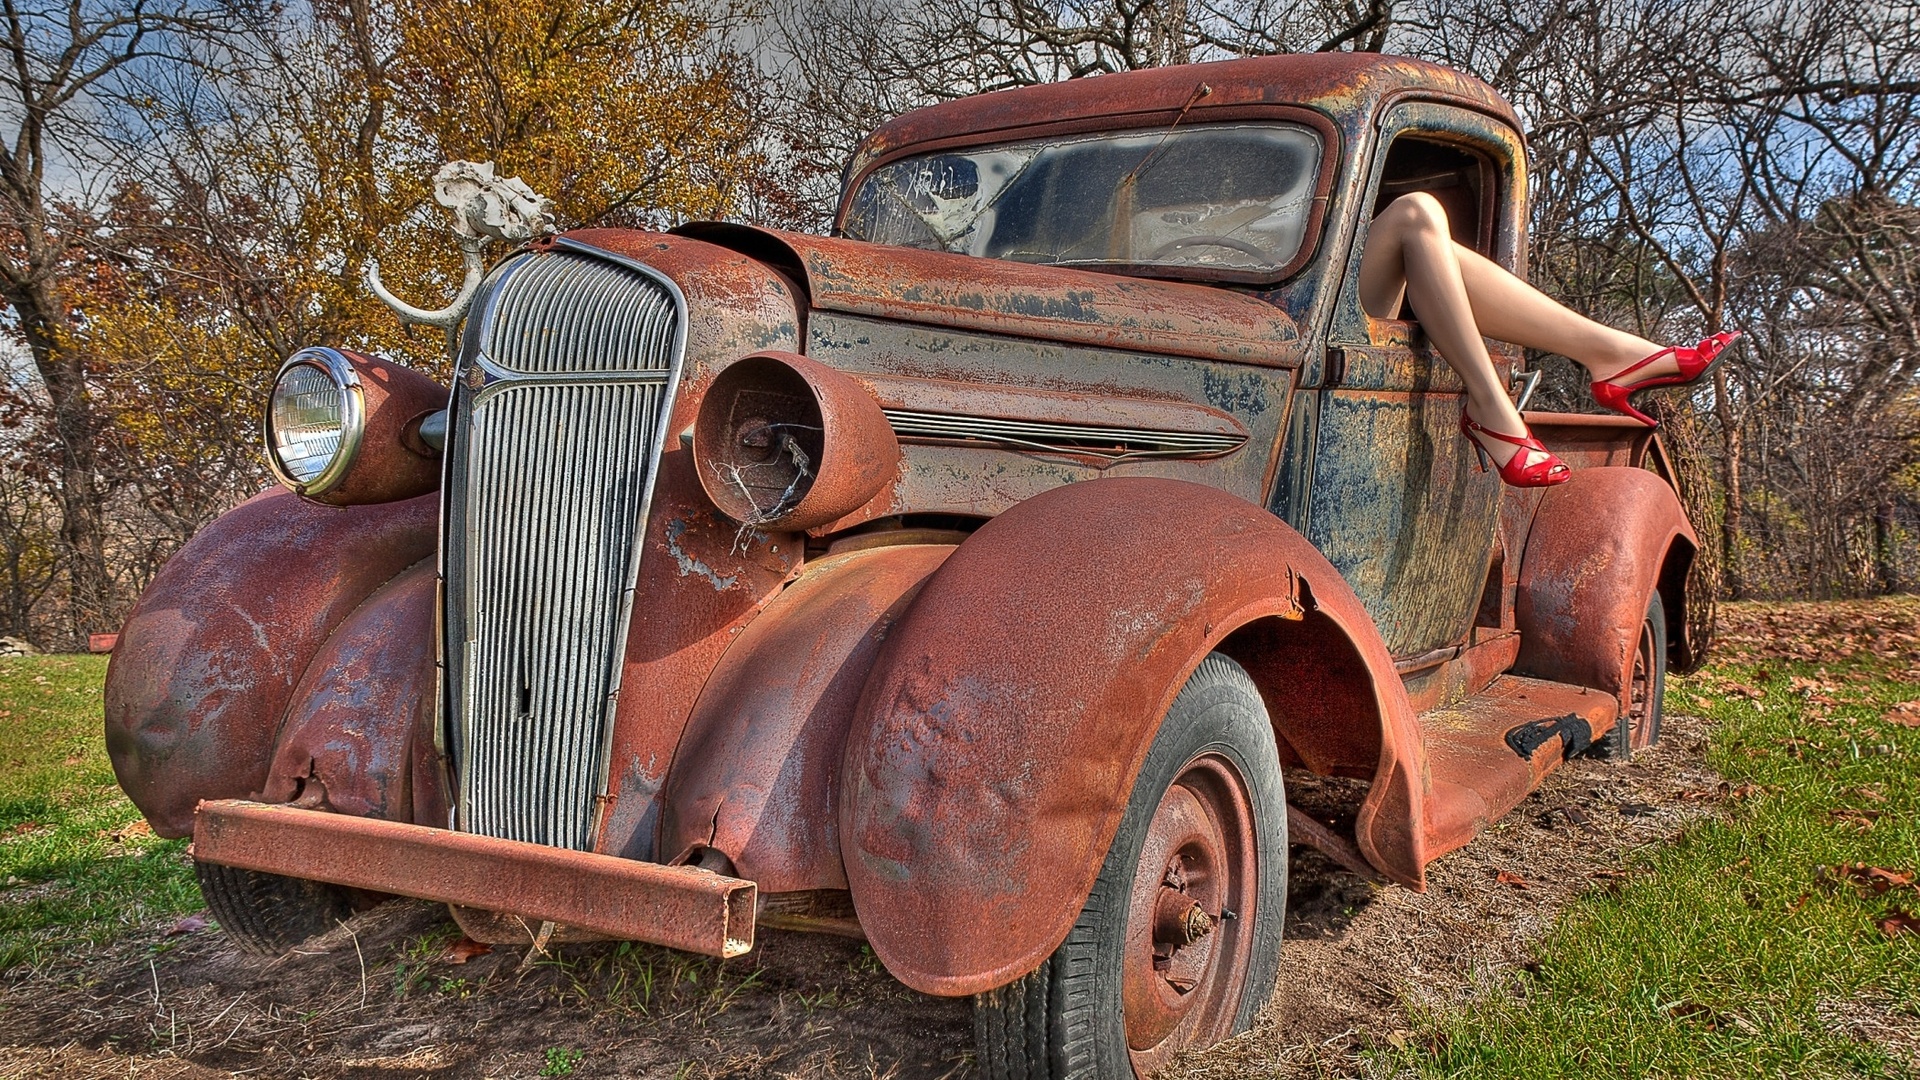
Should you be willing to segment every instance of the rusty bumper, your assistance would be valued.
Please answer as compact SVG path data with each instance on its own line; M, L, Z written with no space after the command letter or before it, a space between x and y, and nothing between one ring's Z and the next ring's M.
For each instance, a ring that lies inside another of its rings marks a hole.
M756 884L688 866L668 866L407 824L236 800L201 801L195 815L193 855L201 861L490 910L712 956L735 957L753 948Z

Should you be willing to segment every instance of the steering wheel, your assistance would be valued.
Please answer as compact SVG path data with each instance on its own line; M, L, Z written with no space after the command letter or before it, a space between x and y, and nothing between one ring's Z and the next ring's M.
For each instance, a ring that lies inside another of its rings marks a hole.
M1192 246L1211 246L1228 248L1250 255L1263 262L1271 260L1268 253L1249 243L1231 237L1216 235L1193 235L1178 238L1161 246L1147 256L1149 261L1160 259L1181 248Z

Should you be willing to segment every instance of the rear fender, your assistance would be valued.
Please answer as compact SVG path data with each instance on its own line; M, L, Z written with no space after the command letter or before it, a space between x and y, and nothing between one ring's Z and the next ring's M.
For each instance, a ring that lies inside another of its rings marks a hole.
M263 789L277 733L298 684L331 632L378 587L435 551L438 495L376 505L334 508L305 500L278 488L249 500L203 529L166 564L133 608L110 663L104 693L107 748L120 783L160 836L190 835L195 805L203 799L243 798Z
M426 558L370 595L327 639L294 692L259 800L437 827L448 825L444 774L434 740L435 688L434 608L436 575L434 561Z
M1667 606L1671 656L1685 660L1692 648L1685 636L1684 581L1699 543L1674 490L1653 472L1628 466L1576 470L1568 483L1546 490L1534 515L1521 562L1514 617L1521 641L1515 672L1622 696L1629 681L1631 659L1649 601L1658 588Z
M809 563L804 573L756 616L723 656L694 708L666 784L659 851L679 861L696 848L713 848L730 857L738 875L756 882L763 894L819 889L846 889L837 818L841 759L853 713L883 639L928 575L955 549L949 545L901 545L850 552Z
M1349 586L1310 544L1267 511L1221 491L1172 479L1103 478L1051 489L985 523L929 578L882 646L848 738L840 814L847 877L862 926L887 969L912 988L949 997L986 991L1034 970L1065 937L1092 888L1157 725L1191 671L1217 646L1244 658L1273 708L1279 733L1297 759L1344 760L1360 745L1375 754L1360 839L1370 859L1402 881L1420 881L1423 756L1407 700L1382 641ZM1289 642L1315 645L1291 661L1270 651ZM1342 742L1337 729L1367 733ZM1275 680L1312 674L1298 686Z

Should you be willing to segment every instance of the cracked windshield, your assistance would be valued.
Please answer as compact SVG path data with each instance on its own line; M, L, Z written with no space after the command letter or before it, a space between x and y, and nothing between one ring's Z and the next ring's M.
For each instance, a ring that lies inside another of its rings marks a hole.
M1321 151L1318 134L1294 125L1262 124L1081 135L907 158L869 173L856 193L844 230L853 237L880 243L1034 263L1088 267L1168 267L1256 274L1277 270L1293 260L1304 239Z

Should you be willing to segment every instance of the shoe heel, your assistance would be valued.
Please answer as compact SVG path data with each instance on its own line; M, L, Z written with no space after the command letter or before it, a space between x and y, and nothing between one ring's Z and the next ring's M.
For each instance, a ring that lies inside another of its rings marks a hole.
M1470 443L1475 448L1478 467L1480 473L1484 474L1489 471L1489 456L1484 448L1479 445L1476 441L1469 439Z

